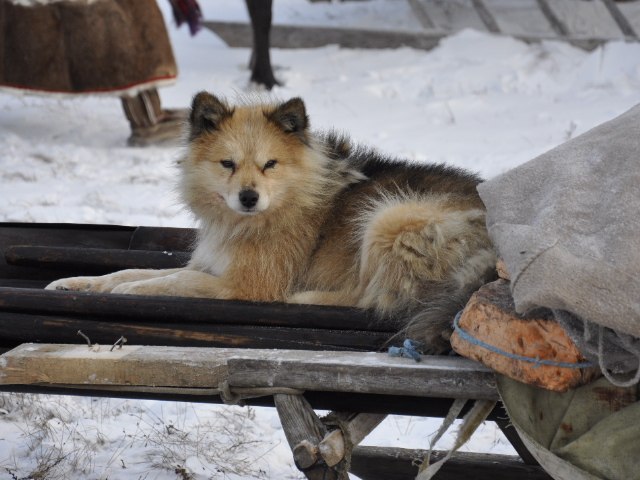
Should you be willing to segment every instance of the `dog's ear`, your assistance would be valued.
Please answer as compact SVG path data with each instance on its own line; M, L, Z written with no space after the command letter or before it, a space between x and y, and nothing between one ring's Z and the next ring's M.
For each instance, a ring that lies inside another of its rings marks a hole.
M233 114L233 110L225 103L212 94L203 91L198 93L193 99L189 118L190 126L190 138L193 139L206 132L217 130L221 122Z
M297 97L279 105L271 112L266 117L273 122L286 133L290 133L294 134L303 135L309 126L309 121L304 103L301 98Z

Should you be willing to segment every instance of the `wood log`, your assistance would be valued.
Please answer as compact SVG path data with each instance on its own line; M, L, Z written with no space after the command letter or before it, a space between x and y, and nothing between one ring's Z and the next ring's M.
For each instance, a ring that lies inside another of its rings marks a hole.
M449 31L438 29L425 32L414 32L323 27L309 26L279 25L273 25L271 31L271 46L278 48L316 48L328 45L339 45L345 48L375 48L379 49L409 47L419 49L430 50L437 46L442 39L449 35ZM233 22L204 21L203 25L222 38L229 46L236 47L251 48L251 28L249 24ZM568 35L562 39L579 48L587 50L592 50L613 39L602 37L587 37L576 35ZM511 36L527 43L539 42L545 40L558 40L555 36L536 34L521 34L515 31ZM542 4L546 4L547 0L537 0Z
M182 251L186 252L192 250L197 238L197 229L191 228L159 227L148 227L140 226L135 228L132 234L129 242L128 249L133 250Z
M453 349L459 354L479 361L497 371L519 381L559 392L587 383L599 374L598 368L570 368L561 366L540 364L536 359L571 364L577 364L586 361L580 352L559 324L552 319L550 312L539 310L527 316L517 315L507 282L502 279L484 286L472 296L464 310L459 321L459 327L474 338L508 354L527 357L530 361L510 357L464 339L460 332L455 331L451 339Z
M183 252L117 249L66 247L34 246L18 246L9 246L5 251L6 262L10 265L43 268L51 268L79 272L84 275L108 273L130 268L155 269L173 268L186 266L190 258L190 253Z
M294 460L299 468L309 480L339 480L338 476L334 470L315 462L310 463L314 453L309 453L305 447L316 444L326 435L326 429L309 404L301 395L275 395L274 399L276 407L285 435L294 455Z
M334 392L307 391L303 395L316 410L359 411L365 413L381 413L443 418L451 407L451 400L447 399L422 397ZM52 385L44 384L22 385L15 384L7 385L0 384L0 391L19 393L78 396L90 396L104 398L115 398L204 403L223 403L217 393L211 393L211 389L146 387L142 388L118 386L114 387L94 385ZM271 407L275 406L272 397L247 398L244 402L248 405Z
M52 280L69 275L69 270L49 268L31 267L10 265L5 261L3 253L11 246L21 245L55 247L74 247L108 249L134 249L164 251L188 251L192 248L196 234L196 229L189 229L158 227L133 227L125 226L80 224L0 223L0 274L1 284L8 286L19 286L11 283L11 279L22 281L34 281L33 286L40 287ZM79 270L78 275L85 273Z
M359 413L349 420L344 422L344 426L327 433L318 446L318 451L328 466L333 466L344 460L347 452L345 442L347 442L352 446L356 446L388 416L384 414L373 414Z
M377 319L373 312L356 308L239 301L196 298L120 295L83 292L70 292L0 287L0 311L39 314L60 314L89 318L101 318L105 317L127 319L157 324L168 323L211 323L233 325L246 325L341 330L359 330L375 332L386 332L390 335L396 331L396 326L391 322L387 322Z
M330 355L312 354L291 362L286 359L231 359L229 363L230 373L230 383L236 386L273 386L295 388L302 390L338 391L358 393L371 393L395 395L408 395L421 397L497 399L493 373L479 364L460 357L429 356L418 362L377 353L351 354L336 352Z
M0 345L16 346L22 343L34 342L43 343L78 343L80 340L76 332L81 329L94 343L111 344L122 335L128 338L131 344L151 345L256 348L273 348L315 350L377 351L388 341L388 334L381 332L330 330L243 325L231 325L211 323L195 324L183 323L179 321L154 324L148 321L141 322L109 317L93 318L77 318L70 316L42 315L25 314L0 311L0 328L4 332L0 338Z
M414 33L401 31L354 29L311 26L273 25L270 34L270 43L272 48L316 48L328 45L339 45L346 48L393 48L408 47L429 50L435 47L446 34L439 31ZM204 21L204 26L219 35L229 46L251 48L252 36L250 24L232 22Z
M457 452L442 468L436 477L446 480L508 480L518 479L537 480L551 480L551 478L541 467L525 465L516 456ZM351 462L351 472L364 480L411 480L415 479L420 464L426 454L426 450L416 450L396 448L370 447L359 446L354 449ZM434 462L440 460L447 452L434 451L431 458Z

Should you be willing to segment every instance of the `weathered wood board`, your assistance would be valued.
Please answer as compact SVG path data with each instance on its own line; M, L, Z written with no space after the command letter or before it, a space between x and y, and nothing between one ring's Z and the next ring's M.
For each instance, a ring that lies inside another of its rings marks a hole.
M448 398L497 398L494 375L489 369L468 359L453 357L424 357L421 363L380 353L325 352L290 350L126 346L111 350L111 346L90 349L87 345L23 344L0 357L0 385L20 384L137 386L173 388L216 388L225 380L233 388L290 388L300 390L382 394Z
M498 280L484 286L472 296L464 310L459 321L459 326L472 337L504 352L534 360L541 360L571 364L578 364L586 361L580 352L560 325L547 314L535 313L525 317L516 313L507 280ZM562 392L590 381L598 375L599 370L595 368L570 368L561 366L541 364L510 357L464 339L459 332L454 332L451 339L452 347L459 354L479 361L498 372L517 380L551 390Z
M493 372L477 363L460 357L432 356L423 357L421 362L400 358L396 359L384 354L371 353L355 354L308 352L304 356L290 360L285 357L274 359L229 359L230 384L240 387L287 387L305 390L342 391L396 395L412 395L424 397L452 398L497 399L493 384L494 380Z

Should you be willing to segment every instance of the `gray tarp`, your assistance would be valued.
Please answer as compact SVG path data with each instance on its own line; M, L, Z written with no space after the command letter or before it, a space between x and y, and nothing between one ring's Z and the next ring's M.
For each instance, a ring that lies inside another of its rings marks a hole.
M542 466L557 480L640 480L640 405L637 394L638 371L634 378L614 379L605 369L617 374L638 369L640 354L640 106L478 187L487 209L487 224L490 235L511 276L511 287L517 311L522 313L537 307L550 308L587 358L599 361L614 386L605 379L563 394L546 391L504 378L499 380L499 389L512 421Z
M640 105L624 114L522 165L480 185L478 189L488 211L487 222L489 232L511 276L511 286L517 312L522 312L541 306L557 311L557 317L589 359L596 359L599 345L604 338L605 364L615 373L636 370L640 353L640 219ZM633 353L625 357L619 354L621 349ZM610 328L616 331L602 330L601 326Z

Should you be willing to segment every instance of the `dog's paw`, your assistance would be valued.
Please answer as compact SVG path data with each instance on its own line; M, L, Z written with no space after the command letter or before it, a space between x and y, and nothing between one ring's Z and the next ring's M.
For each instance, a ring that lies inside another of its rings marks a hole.
M98 292L103 291L100 284L99 277L71 277L57 280L47 285L45 289L49 290L68 291L91 291Z

